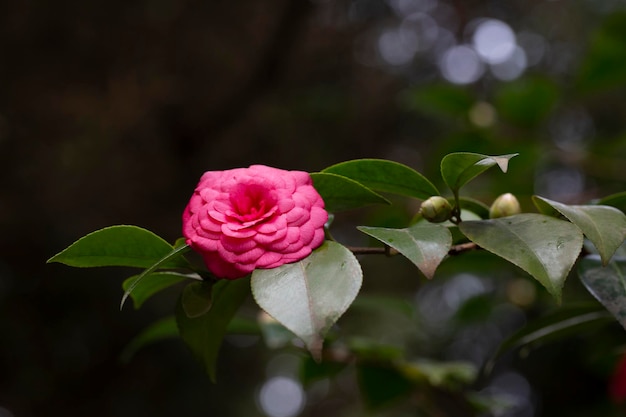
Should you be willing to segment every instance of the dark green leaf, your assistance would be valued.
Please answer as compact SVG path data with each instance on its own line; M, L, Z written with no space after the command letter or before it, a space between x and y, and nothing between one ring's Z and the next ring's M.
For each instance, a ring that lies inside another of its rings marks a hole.
M223 338L227 331L229 323L249 293L249 282L247 278L241 278L236 280L221 280L213 286L213 292L212 306L208 312L198 318L189 318L183 308L182 295L179 299L176 310L176 319L180 335L195 356L204 366L212 381L216 381L216 361Z
M166 339L177 338L179 334L174 315L160 320L152 324L131 340L131 342L126 346L121 355L121 360L128 363L137 351L149 344Z
M444 180L451 190L455 193L462 187L474 178L494 165L498 165L503 172L507 172L509 160L518 154L512 154L497 156L491 156L473 153L462 152L460 153L452 153L445 156L441 162L441 173Z
M434 185L420 173L405 165L393 161L376 159L358 159L344 162L334 165L323 170L324 173L331 173L347 177L356 181L367 187L376 191L393 193L421 199L425 199L440 194Z
M450 232L447 227L437 224L433 224L424 222L420 222L408 228L402 229L395 229L360 226L356 228L361 231L375 238L389 246L395 249L414 263L427 278L432 279L438 266L447 254L452 244L452 237Z
M602 262L606 265L619 246L621 246L626 236L626 215L619 210L613 207L598 205L567 205L553 201L537 196L532 197L540 211L542 205L537 203L542 202L556 210L581 229L587 238L592 241L602 258Z
M414 383L400 371L393 367L378 366L369 364L360 364L357 368L357 375L359 386L364 402L369 409L379 409L383 407L388 406L401 399L408 397L415 387Z
M81 238L64 250L48 260L48 262L58 262L69 266L80 267L121 266L147 268L171 252L174 247L155 234L145 229L135 226L119 225L109 227L95 231ZM181 257L171 259L161 266L168 268L188 266L188 263Z
M622 212L626 212L626 191L610 195L603 198L598 201L597 204L602 205L606 205L614 207L622 211Z
M173 315L159 320L146 328L134 338L131 341L124 349L120 358L124 362L129 362L136 353L144 347L155 342L179 337L179 331L175 316ZM253 321L239 317L234 317L228 324L227 329L227 333L242 334L259 334L259 329L257 324Z
M518 348L529 344L546 343L559 340L579 334L581 331L596 327L603 324L613 322L613 318L604 310L599 305L595 304L588 304L563 307L528 324L502 342L495 353L485 365L485 372L490 372L497 359L504 353L512 349Z
M213 283L202 281L197 281L188 284L183 290L181 298L182 306L188 318L197 318L207 313L210 309L212 305L212 295Z
M362 280L362 272L359 264L352 252L338 243L327 241L306 258L296 263L288 264L272 269L258 269L253 272L251 282L253 296L260 307L304 341L307 347L315 358L319 359L325 334L350 305L358 293Z
M578 273L581 280L590 293L599 301L603 304L608 311L617 319L622 326L626 329L626 260L623 259L611 261L607 266L603 266L597 255L590 255L581 260L578 267Z
M372 204L390 204L389 201L369 188L352 179L335 174L329 173L312 173L311 175L316 189L324 200L326 210L333 212L358 208Z
M505 259L523 269L540 282L560 302L562 286L582 247L583 237L579 228L569 222L538 214L522 214L496 219L476 221L465 221L459 224L460 229L468 238L479 246Z
M319 363L314 361L310 356L305 356L302 360L299 373L300 379L305 387L316 381L327 378L333 378L347 367L347 362L338 362L324 361Z
M188 245L184 245L173 249L159 260L141 273L129 286L126 290L122 298L120 305L120 310L122 309L125 302L128 297L134 290L140 284L144 278L160 268L164 267L164 265L167 265L172 261L181 257L183 254L191 249Z
M364 312L363 314L378 314L380 311L395 312L399 313L407 317L413 317L415 313L414 304L407 299L397 297L366 294L360 294L354 301L351 306L351 308L369 310L368 312Z
M184 274L171 271L165 272L155 272L145 276L140 283L136 285L133 291L130 295L133 300L135 309L139 309L145 301L155 294L178 283L188 279L200 280L201 278L196 274ZM123 282L122 287L125 291L128 290L139 277L139 275L131 276Z

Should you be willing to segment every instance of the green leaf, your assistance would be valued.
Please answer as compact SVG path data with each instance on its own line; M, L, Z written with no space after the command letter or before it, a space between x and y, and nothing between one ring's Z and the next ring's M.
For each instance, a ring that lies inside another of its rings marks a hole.
M197 359L202 362L212 381L216 381L216 361L223 338L227 331L229 323L249 293L249 283L247 277L234 280L221 280L213 286L212 305L208 312L196 318L190 318L184 310L182 296L178 300L176 311L176 320L180 335Z
M120 358L122 362L126 363L130 361L137 351L149 344L166 339L177 338L179 334L174 315L157 321L146 328L134 338L131 341L123 350Z
M607 266L603 266L597 255L590 255L581 260L578 267L578 273L581 280L590 293L617 319L622 326L626 329L626 259L613 260Z
M445 156L441 162L441 173L444 180L451 190L456 194L458 190L474 178L494 165L498 165L503 172L507 172L509 160L519 154L512 154L497 156L491 156L473 153L462 152L460 153L452 153Z
M486 363L484 369L486 373L490 373L498 358L507 351L531 344L542 344L564 339L580 333L580 332L588 329L597 327L599 325L613 322L613 318L597 304L587 304L561 307L555 311L531 322L509 337L502 342L494 354Z
M79 239L67 248L51 258L47 262L58 262L69 266L81 267L120 266L145 268L149 267L172 251L173 247L157 235L145 229L135 226L119 225L109 227L95 231ZM182 256L170 260L162 266L168 268L189 266Z
M477 369L472 363L466 362L440 362L422 359L413 362L403 363L399 366L403 373L412 380L428 382L432 386L446 388L452 390L458 390L464 385L468 385L474 381L477 375Z
M527 272L541 283L556 299L560 301L562 286L582 247L583 241L583 236L579 228L571 223L540 214L526 213L497 219L474 221L465 221L459 224L460 231L479 246L511 262Z
M139 350L148 345L157 342L180 337L175 315L172 315L157 321L146 328L130 341L130 343L125 347L120 356L120 360L125 363L129 362L132 358ZM255 335L259 333L259 329L256 323L251 320L239 317L234 317L229 323L227 327L227 333L240 334L253 334Z
M533 200L538 209L543 212L543 203L556 210L581 229L587 238L592 241L601 256L604 266L608 263L610 259L617 249L623 243L626 236L626 215L616 208L602 205L567 205L560 203L538 196L533 196Z
M395 249L414 263L427 278L432 279L438 266L447 254L452 244L452 237L450 232L447 227L437 224L420 222L410 227L403 229L396 229L360 226L356 228Z
M310 356L302 357L301 365L299 371L299 376L302 383L305 387L310 386L313 382L324 379L331 379L335 377L348 366L347 361L339 362L325 361L317 363Z
M202 281L197 282L193 282L187 285L183 290L181 298L182 306L188 318L197 318L207 313L210 309L212 305L212 295L213 283Z
M401 399L408 397L415 387L415 384L400 371L394 367L362 363L357 366L357 377L360 390L366 406L370 409L379 409L390 405Z
M319 359L325 334L347 309L355 298L361 286L362 280L362 271L356 258L348 249L338 243L327 241L306 258L296 263L288 264L272 269L258 269L253 271L251 282L253 296L261 308L304 341L314 358Z
M145 301L155 294L161 291L187 279L191 279L200 280L201 278L196 274L186 274L169 271L167 272L155 272L145 276L143 280L135 286L134 290L130 295L133 300L135 309L139 309ZM131 276L123 282L122 287L125 291L132 286L139 277L139 275Z
M126 290L121 300L120 306L120 310L122 309L124 304L128 297L146 276L150 275L150 274L158 269L163 267L173 260L181 257L183 254L191 249L189 245L185 245L173 249L159 260L141 273L129 286Z
M622 212L626 212L626 191L618 193L616 193L605 197L599 200L596 204L602 205L606 205L614 207L622 211Z
M334 165L323 170L322 172L335 174L352 179L371 189L382 192L392 193L422 199L426 199L435 195L439 195L439 192L433 184L421 174L408 166L395 162L387 160L373 159L358 159L344 162Z
M314 183L314 186L324 200L326 210L332 212L353 209L372 204L390 204L389 201L369 188L352 179L337 174L323 173L310 173Z

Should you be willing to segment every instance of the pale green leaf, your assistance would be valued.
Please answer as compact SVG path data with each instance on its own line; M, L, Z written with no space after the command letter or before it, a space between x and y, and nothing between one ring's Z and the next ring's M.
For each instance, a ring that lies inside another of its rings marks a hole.
M590 255L582 259L578 266L578 273L581 280L590 293L617 319L622 326L626 329L626 260L622 259L613 259L608 265L603 266L597 255Z
M594 244L602 259L602 263L606 265L619 246L623 243L626 236L626 215L616 208L602 205L568 205L557 202L538 196L532 196L539 210L543 212L541 201L556 210L581 229L587 238Z
M247 278L242 278L235 280L221 280L213 286L212 305L208 312L196 318L188 317L183 307L182 295L179 299L176 310L176 320L180 335L195 356L204 366L211 379L216 381L216 362L220 346L228 328L229 323L249 293L249 283Z
M324 173L331 173L350 178L373 190L377 191L393 193L421 199L426 199L432 196L439 195L437 188L427 179L422 174L407 166L393 161L377 159L359 159L344 162L334 165L323 170Z
M80 267L120 266L147 268L171 252L174 247L155 234L145 229L136 226L122 225L117 225L95 231L79 239L67 248L51 258L47 262L58 262L69 266ZM177 257L169 260L161 266L168 268L189 266L183 257Z
M145 276L145 279L142 279L140 283L136 285L130 296L133 300L135 309L139 309L145 301L155 294L178 283L188 279L200 280L201 278L196 274L185 274L172 271L165 272L154 272ZM135 275L125 280L122 285L123 290L128 290L139 277L139 275Z
M323 199L327 211L332 212L353 209L373 204L390 204L389 201L369 188L354 180L337 174L322 172L310 174L314 183L314 186Z
M427 278L432 279L437 268L448 252L452 244L452 237L448 228L442 225L423 222L419 222L409 228L399 229L359 226L358 229L393 248L413 262Z
M455 193L462 187L477 176L493 166L498 165L503 172L507 172L509 160L519 154L512 154L497 156L491 156L473 153L462 152L458 153L452 153L445 156L441 162L441 171L442 177L451 190Z
M271 316L304 341L309 350L316 359L320 357L324 337L329 329L348 308L357 295L362 283L362 271L356 258L348 249L338 243L327 241L306 258L298 262L271 269L258 269L253 272L251 282L253 296L260 307Z
M579 228L570 222L539 214L529 213L495 219L476 221L465 221L459 224L459 228L463 234L479 246L509 261L527 272L541 283L560 302L562 286L579 254L583 243L583 235Z

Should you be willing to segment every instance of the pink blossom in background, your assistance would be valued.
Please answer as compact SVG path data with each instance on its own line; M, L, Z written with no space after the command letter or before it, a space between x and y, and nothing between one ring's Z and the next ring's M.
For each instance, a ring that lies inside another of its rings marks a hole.
M209 271L220 278L235 279L245 276L257 268L273 268L305 258L316 248L322 244L324 239L324 225L328 217L322 198L314 188L309 174L301 171L288 171L261 165L254 165L247 168L240 168L223 171L209 171L203 174L183 214L183 234L188 245L201 254Z
M624 355L618 362L614 370L614 372L609 382L609 396L615 403L622 404L626 401L626 355Z

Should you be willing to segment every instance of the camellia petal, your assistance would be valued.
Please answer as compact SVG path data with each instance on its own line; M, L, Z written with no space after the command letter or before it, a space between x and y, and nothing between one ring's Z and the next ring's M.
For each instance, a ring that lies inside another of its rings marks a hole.
M210 171L203 174L183 214L183 234L188 245L201 254L208 269L218 278L235 279L245 276L256 268L272 268L301 260L323 243L324 235L323 227L328 218L322 198L315 189L309 174L302 171L288 171L261 165L254 165L248 168L239 168L223 171Z

